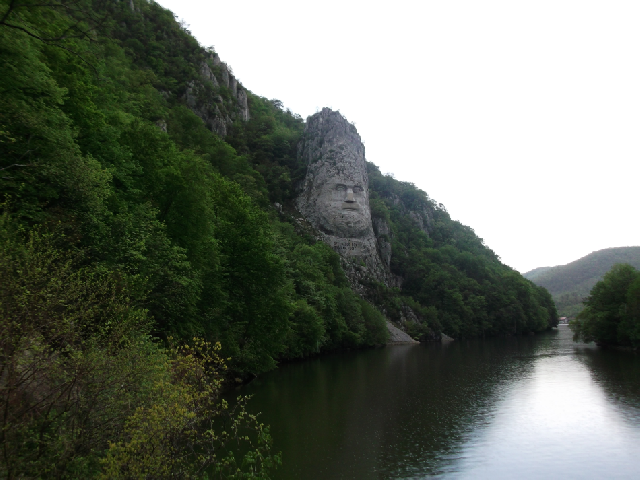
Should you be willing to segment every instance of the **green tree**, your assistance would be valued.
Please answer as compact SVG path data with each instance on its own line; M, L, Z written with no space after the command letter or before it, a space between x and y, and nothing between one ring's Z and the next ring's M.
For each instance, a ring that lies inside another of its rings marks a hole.
M628 264L616 264L592 289L589 296L584 303L585 307L570 324L574 334L574 340L591 341L604 345L630 345L635 347L640 346L640 317L638 310L638 304L640 296L640 272Z

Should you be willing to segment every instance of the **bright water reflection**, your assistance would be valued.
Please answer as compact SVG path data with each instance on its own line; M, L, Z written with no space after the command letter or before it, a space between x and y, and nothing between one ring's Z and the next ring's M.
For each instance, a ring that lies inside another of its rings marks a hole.
M285 366L240 389L243 394L253 393L252 409L264 412L261 420L271 425L276 449L283 452L283 465L275 478L328 479L422 478L432 476L459 478L640 478L640 360L631 353L602 351L592 346L572 344L570 332L565 326L556 331L534 337L469 341L438 345L403 346L333 355Z

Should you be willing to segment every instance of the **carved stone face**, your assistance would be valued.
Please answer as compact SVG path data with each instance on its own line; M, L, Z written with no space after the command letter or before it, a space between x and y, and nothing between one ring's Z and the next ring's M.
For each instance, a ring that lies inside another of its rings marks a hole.
M318 196L316 202L319 224L320 228L327 233L342 237L359 237L366 234L371 224L368 203L367 192L362 182L355 182L345 178L331 177L315 190Z
M384 283L387 275L378 253L377 241L373 229L369 201L367 166L365 158L365 149L354 125L350 124L340 113L326 108L308 118L304 134L298 146L298 158L306 164L307 170L296 201L296 207L310 225L317 229L318 237L336 251L343 259L356 262L360 266L364 266L371 276Z
M309 117L303 140L299 147L299 156L307 165L307 171L301 193L296 202L299 210L306 218L309 223L326 235L335 237L332 241L340 239L351 239L361 241L368 237L373 243L374 239L368 196L368 180L364 146L354 126L338 113L324 108L321 112ZM355 250L350 243L349 250L353 254Z

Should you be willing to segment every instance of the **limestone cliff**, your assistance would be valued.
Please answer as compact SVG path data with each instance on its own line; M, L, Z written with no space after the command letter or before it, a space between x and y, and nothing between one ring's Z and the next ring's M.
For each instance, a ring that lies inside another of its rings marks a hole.
M296 207L306 220L316 231L319 238L333 248L341 257L343 267L350 281L352 288L366 298L373 300L371 282L381 283L388 287L399 287L403 280L391 273L392 233L386 219L371 214L369 179L365 157L365 148L355 127L339 113L325 108L308 118L304 135L298 146L298 157L308 168L296 199ZM426 234L433 219L427 208L407 209L398 197L397 206ZM406 333L389 323L390 343L410 343L415 342ZM401 328L409 319L413 324L422 322L409 306L405 305L396 321Z
M226 63L222 62L217 54L210 51L207 58L200 66L198 78L191 80L188 84L184 98L190 109L201 118L210 130L223 137L227 135L229 128L237 118L246 122L250 117L248 103L248 92L237 80Z
M295 205L310 224L317 229L323 241L339 253L347 265L347 271L357 289L356 279L369 278L386 284L389 276L388 263L382 261L373 227L369 202L369 190L364 147L355 127L339 113L326 108L307 119L305 132L298 148L298 155L306 164L308 170Z

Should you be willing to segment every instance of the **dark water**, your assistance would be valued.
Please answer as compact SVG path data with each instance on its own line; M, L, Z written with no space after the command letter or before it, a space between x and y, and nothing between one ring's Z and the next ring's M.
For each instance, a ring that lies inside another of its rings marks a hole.
M241 394L254 394L250 409L263 412L262 421L271 425L276 451L282 451L283 465L273 476L285 479L363 479L444 477L451 478L640 478L640 356L628 352L604 351L594 346L573 344L570 330L564 325L556 331L533 337L464 341L440 345L396 346L374 350L337 354L284 366L239 389Z

